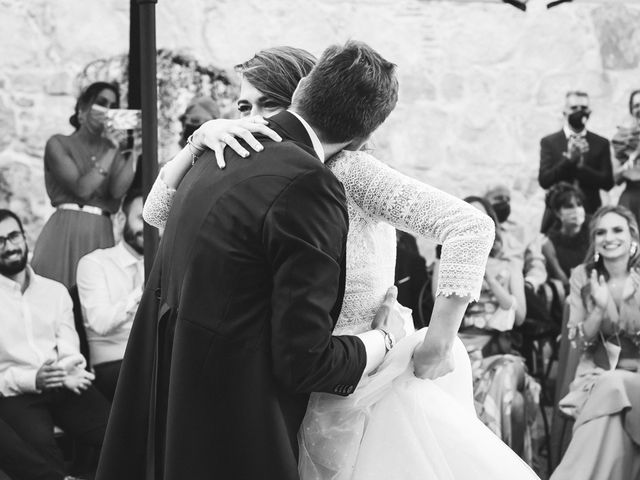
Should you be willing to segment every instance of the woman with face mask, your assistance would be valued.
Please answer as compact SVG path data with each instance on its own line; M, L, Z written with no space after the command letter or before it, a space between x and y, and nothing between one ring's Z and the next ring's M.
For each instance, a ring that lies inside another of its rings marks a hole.
M582 262L586 253L589 243L588 230L582 193L572 185L566 182L560 182L549 190L546 197L546 203L557 219L556 226L550 229L542 245L542 252L545 258L550 278L554 278L560 280L568 292L570 271Z
M79 96L74 113L69 120L75 131L69 135L55 134L47 141L44 157L44 172L46 189L52 205L56 210L44 226L35 246L32 266L38 274L58 281L69 287L75 285L77 263L80 258L96 249L112 247L114 243L111 216L118 211L121 201L133 181L135 170L135 156L132 151L125 149L126 133L111 126L106 116L107 109L119 107L119 92L116 85L104 82L97 82L88 86Z
M638 225L630 211L623 206L603 206L594 214L589 231L590 245L584 262L572 271L570 282L568 337L572 348L582 353L568 394L560 400L560 410L575 419L572 439L560 464L553 474L550 480L627 480L640 478L640 274L638 267L640 261Z

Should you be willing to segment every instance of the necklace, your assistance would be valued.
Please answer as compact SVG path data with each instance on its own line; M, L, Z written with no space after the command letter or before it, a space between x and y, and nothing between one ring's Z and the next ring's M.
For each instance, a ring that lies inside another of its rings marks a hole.
M78 142L87 158L89 159L91 163L95 165L99 156L102 152L103 149L101 144L95 145L93 147L80 139L79 138Z

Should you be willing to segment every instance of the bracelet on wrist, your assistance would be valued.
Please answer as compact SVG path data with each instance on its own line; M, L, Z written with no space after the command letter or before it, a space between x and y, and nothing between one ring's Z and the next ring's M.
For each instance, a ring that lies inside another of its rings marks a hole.
M192 159L191 165L193 166L199 157L205 150L205 148L201 148L194 145L193 142L193 134L191 134L188 138L186 143L187 147L191 153Z

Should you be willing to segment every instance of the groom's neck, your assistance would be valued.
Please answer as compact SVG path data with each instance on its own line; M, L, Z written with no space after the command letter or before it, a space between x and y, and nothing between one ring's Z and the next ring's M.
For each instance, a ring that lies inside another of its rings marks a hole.
M294 107L290 107L289 110L294 112L298 115L304 119L318 137L323 148L325 156L325 161L329 159L333 156L338 153L352 142L343 142L339 143L331 142L327 141L327 137L323 131L315 126L306 116L303 112L301 112Z

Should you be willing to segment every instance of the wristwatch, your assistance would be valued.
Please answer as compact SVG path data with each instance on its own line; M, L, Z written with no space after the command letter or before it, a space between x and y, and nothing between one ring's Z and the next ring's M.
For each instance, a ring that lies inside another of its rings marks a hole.
M379 327L376 330L380 331L384 338L385 354L387 353L395 346L396 342L395 336L391 333Z

